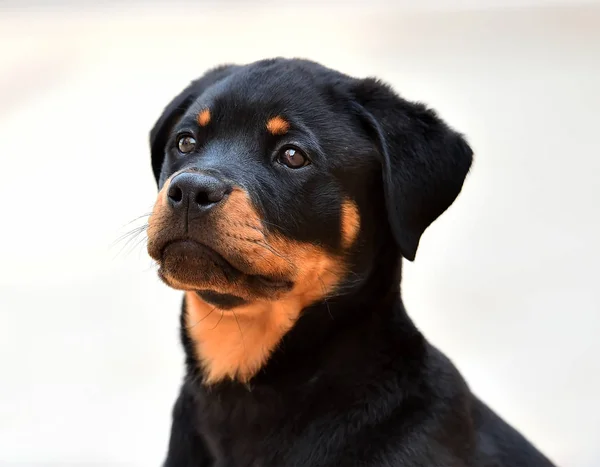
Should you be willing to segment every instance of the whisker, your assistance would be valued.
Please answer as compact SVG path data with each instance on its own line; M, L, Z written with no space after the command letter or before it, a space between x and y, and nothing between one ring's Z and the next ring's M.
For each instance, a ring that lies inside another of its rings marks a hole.
M293 262L287 257L281 254L274 249L274 248L267 244L256 240L252 240L247 240L255 244L264 248L285 261L293 268L295 267Z
M121 249L115 256L119 256L131 241L135 240L139 234L147 230L149 225L147 222L142 225L134 228L124 233L119 236L111 243L109 248L113 248L121 242L125 241L124 245ZM124 227L128 226L137 221L143 218L148 218L151 214L151 212L140 215L122 226Z
M145 234L147 230L143 229L142 229L128 239L124 246L126 246L133 242L134 242L134 246L138 244L139 244L141 238L141 242L147 238Z
M261 223L268 225L269 225L278 229L283 230L285 230L282 227L277 224L267 221L263 219L261 219Z
M264 238L265 233L263 229L252 224L244 223L243 222L242 226L250 228L261 233Z
M155 270L158 266L158 264L153 260L152 260L147 268L144 269L143 272L147 272L151 270Z
M232 311L238 327L240 334L244 351L246 351L246 348L243 334L238 318L236 313L234 312L236 311L232 309L231 311Z
M249 242L257 245L265 249L270 252L274 255L282 259L288 263L290 267L295 268L293 262L287 257L283 255L266 243L260 240L245 236L232 235L227 233L223 234L234 239ZM263 256L262 255L263 259L268 259Z
M133 235L135 236L146 229L147 229L148 225L146 224L147 225L140 226L133 229L119 236L111 245L111 247L113 247L120 242Z
M129 222L122 226L124 227L128 226L134 222L135 222L140 219L145 217L149 217L152 213L153 212L150 212L143 214L138 217L135 218Z
M139 248L146 239L146 237L142 236L123 253L125 257L137 251L137 258L140 259L143 251L145 250L141 248Z
M334 318L331 312L328 300L327 299L327 291L324 283L320 275L316 274L318 279L321 283L323 291L323 299L326 305L326 307L330 316L333 321L334 319Z
M135 245L132 248L132 250L137 248L148 238L145 236L141 236L143 237L139 238Z
M121 255L129 247L131 247L127 250L126 254L130 254L142 241L146 240L146 235L142 235L146 231L143 229L137 232L126 240L122 247L117 254L117 256Z
M212 330L214 330L219 324L223 318L224 314L224 312L225 311L221 310L221 315L219 319L213 328L209 329Z
M216 306L209 311L207 315L206 315L200 319L195 323L191 326L186 326L186 329L191 329L197 325L205 319L209 317L217 308Z
M261 252L256 251L253 253L259 256L263 259L268 262L269 260L270 259L265 256L266 255L259 253Z
M133 245L125 254L129 254L136 248L146 239L146 235L142 235L140 239L138 237L146 232L147 226L143 226L133 230L122 237L112 244L110 248L114 248L120 242L124 242L119 251L115 254L114 258L116 258L123 254L129 246Z
M362 279L362 276L359 274L355 272L351 271L344 271L344 273L347 277L350 276L354 276L359 279ZM323 268L324 271L334 276L339 278L340 277L339 274L329 269L325 268Z
M358 278L353 280L347 281L341 285L337 286L334 290L335 294L340 295L342 295L349 291L353 289L362 282L362 278Z

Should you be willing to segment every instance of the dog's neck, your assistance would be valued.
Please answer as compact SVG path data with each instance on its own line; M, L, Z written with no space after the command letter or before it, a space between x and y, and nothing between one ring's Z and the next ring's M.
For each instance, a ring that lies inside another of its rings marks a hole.
M342 333L349 327L360 327L365 325L373 315L379 315L377 319L384 320L397 319L399 315L406 319L400 291L401 275L401 261L392 249L382 248L375 256L376 260L371 265L372 270L361 279L354 276L347 277L347 284L340 284L340 294L314 304L304 310L300 318L295 325L283 338L280 353L304 355L308 352L317 352L321 346L329 346L337 333Z
M256 376L273 375L294 367L293 361L309 354L316 354L325 346L330 346L338 333L343 333L348 326L360 326L374 314L380 314L379 319L390 320L394 313L404 314L400 293L401 263L393 248L380 248L371 264L366 268L361 268L365 273L363 277L350 274L331 297L319 300L307 307L302 307L293 302L282 303L278 302L258 304L250 310L250 314L218 310L204 302L193 292L186 292L182 321L182 332L190 369L201 376L205 384L213 384L225 380L236 380L245 384Z

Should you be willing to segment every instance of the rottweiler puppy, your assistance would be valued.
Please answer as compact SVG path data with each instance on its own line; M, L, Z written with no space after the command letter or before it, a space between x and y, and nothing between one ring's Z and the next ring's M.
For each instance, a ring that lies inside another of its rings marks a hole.
M356 79L310 61L277 58L244 65L225 65L211 70L192 83L167 106L150 133L152 168L160 190L147 229L149 255L159 264L159 276L168 286L185 292L181 316L181 336L186 357L186 375L173 411L172 429L165 466L170 467L400 467L541 467L553 464L474 395L452 363L423 337L407 314L400 293L402 258L414 261L422 232L455 201L472 163L472 152L466 140L424 105L406 101L377 79Z

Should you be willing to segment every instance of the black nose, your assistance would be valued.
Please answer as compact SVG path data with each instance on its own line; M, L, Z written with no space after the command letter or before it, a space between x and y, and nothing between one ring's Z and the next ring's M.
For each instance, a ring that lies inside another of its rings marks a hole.
M223 200L231 191L232 187L227 183L212 175L198 173L186 172L175 176L171 181L167 194L170 205L176 209L185 209L190 212L195 211L206 211L213 207Z

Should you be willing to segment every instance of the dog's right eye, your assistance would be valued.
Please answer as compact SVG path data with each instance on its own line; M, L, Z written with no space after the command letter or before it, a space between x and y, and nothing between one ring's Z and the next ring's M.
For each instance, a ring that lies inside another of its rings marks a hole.
M187 154L193 151L196 147L196 141L194 137L190 135L184 135L179 137L177 145L180 152L184 154Z

